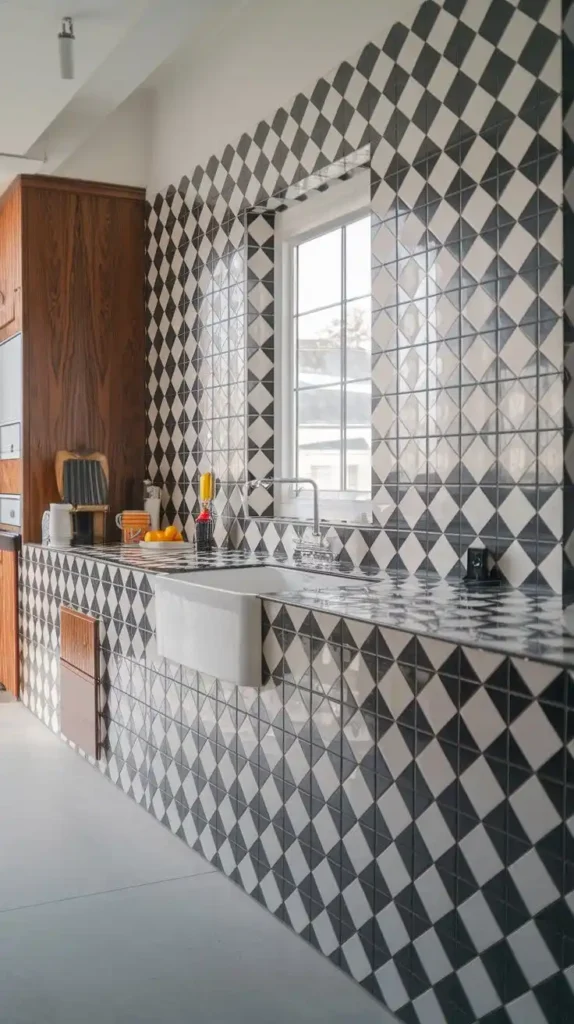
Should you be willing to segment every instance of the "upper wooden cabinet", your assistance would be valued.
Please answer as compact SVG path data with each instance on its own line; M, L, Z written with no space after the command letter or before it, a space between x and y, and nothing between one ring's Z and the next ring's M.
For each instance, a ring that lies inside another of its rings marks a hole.
M0 342L12 336L21 328L21 201L20 192L17 188L11 190L0 209Z
M8 403L22 383L21 437L22 531L24 542L41 540L41 515L51 502L59 500L53 463L58 450L96 450L106 454L110 469L109 539L115 536L114 515L140 498L144 469L145 435L145 247L144 243L145 197L141 189L42 176L23 176L16 181L0 205L0 366L6 366L0 391ZM3 344L22 330L20 383L14 360Z

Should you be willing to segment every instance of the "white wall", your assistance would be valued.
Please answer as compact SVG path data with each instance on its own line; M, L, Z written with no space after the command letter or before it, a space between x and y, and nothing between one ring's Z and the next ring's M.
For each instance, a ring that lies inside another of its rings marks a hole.
M259 120L272 113L299 91L305 92L317 79L351 56L372 38L380 38L386 27L418 6L419 0L405 0L398 6L391 0L252 0L242 12L221 20L219 29L182 49L173 61L159 70L148 83L155 96L151 136L151 152L148 188L150 195L177 181L213 154L220 154L226 144L235 141L242 132L251 130Z
M150 157L151 137L151 97L141 88L134 93L112 113L105 120L95 132L66 160L56 170L57 175L143 187L147 184Z

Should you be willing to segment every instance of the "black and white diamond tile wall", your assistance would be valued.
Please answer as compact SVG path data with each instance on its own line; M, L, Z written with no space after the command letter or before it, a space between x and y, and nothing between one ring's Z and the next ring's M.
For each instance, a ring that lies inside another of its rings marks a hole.
M100 701L104 747L98 770L394 1011L405 1024L557 1024L574 1019L574 679L570 669L349 618L267 599L263 608L264 687L260 690L238 688L159 658L153 636L153 577L135 567L26 546L20 563L22 696L27 706L57 733L59 729L58 616L62 601L83 608L100 618L102 647Z
M564 353L565 373L564 396L564 571L563 582L564 604L570 604L574 599L574 363L574 140L574 6L570 0L563 0L563 24L562 47L563 79L563 160L564 264L564 293L565 297L564 320Z
M219 477L217 541L263 548L269 529L265 521L245 521L240 486L246 476L273 475L275 454L275 296L272 210L304 179L366 148L371 158L373 236L373 527L357 530L357 542L379 566L459 575L467 546L484 543L512 584L535 583L562 591L563 475L563 297L561 0L425 0L409 23L399 23L294 102L156 197L149 210L149 474L164 484L165 513L185 526L196 502L198 473L212 467ZM266 492L251 495L250 515L271 514L273 501ZM564 131L567 182L572 166L568 116ZM567 2L564 46L568 57L573 19Z

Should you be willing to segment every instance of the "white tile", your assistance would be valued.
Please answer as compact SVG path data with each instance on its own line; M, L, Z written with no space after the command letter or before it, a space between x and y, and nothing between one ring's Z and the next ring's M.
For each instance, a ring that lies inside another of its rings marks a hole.
M358 878L342 891L342 899L352 921L357 930L361 928L372 916L372 910L367 900Z
M433 802L416 820L416 826L423 839L432 858L436 861L449 849L456 843L437 804Z
M545 943L534 921L530 921L508 937L508 942L529 985L533 987L557 971L558 966Z
M466 702L461 712L461 717L480 750L485 750L505 731L505 723L493 701L484 687L479 687L471 698Z
M452 966L446 954L443 946L435 930L430 929L414 940L414 946L431 984L435 985L447 975L452 973Z
M481 952L493 945L502 938L503 933L481 892L477 892L457 908L458 912L477 951Z
M455 713L456 709L440 677L435 674L419 695L419 705L423 711L428 722L436 735L440 732Z
M540 696L549 685L560 675L561 671L554 666L518 658L513 658L511 662L534 697Z
M389 903L383 910L379 912L376 919L390 952L393 956L401 949L408 945L410 941L409 934L397 908L396 903Z
M484 757L480 757L467 769L462 773L460 781L467 795L480 818L485 818L504 798L504 793Z
M415 881L415 886L431 922L434 923L453 909L452 901L435 867L431 867Z
M470 1003L475 1016L479 1019L500 1006L502 1002L481 960L478 958L463 966L457 973L459 980Z
M417 757L417 765L427 785L435 798L439 796L455 778L455 773L438 740L433 739Z
M419 1024L449 1024L441 1008L434 990L430 989L422 995L416 998L413 1002L413 1008L418 1018Z
M408 1002L408 995L394 962L390 961L378 970L375 976L385 1003L392 1012L396 1012L398 1010Z
M521 996L506 1007L506 1011L512 1023L513 1024L547 1024L547 1017L543 1012L533 992L528 992Z
M533 770L537 770L562 748L562 740L551 725L541 707L537 702L532 702L510 726L510 730L521 751L528 761Z
M560 894L535 849L531 849L509 868L509 872L523 900L531 915L534 916L550 904L559 898Z
M411 874L407 869L398 850L397 846L393 844L386 849L377 859L377 864L389 890L391 896L396 897L405 887L411 883Z
M460 843L461 850L478 883L482 887L491 879L502 870L504 866L484 826L480 824L463 838Z
M507 526L514 536L518 536L532 519L536 513L535 509L528 500L521 489L516 487L512 489L499 507L499 513Z
M560 816L546 794L540 782L536 777L532 777L517 790L510 798L510 803L523 829L532 843L536 843L560 824Z
M413 761L413 754L404 739L401 730L397 725L393 725L381 738L378 744L379 750L383 757L390 771L393 778L397 779L405 769Z
M341 952L344 959L343 962L347 964L350 974L355 980L360 982L371 973L371 964L365 953L363 946L358 935L354 935L342 945Z
M385 822L386 826L393 838L397 838L412 821L412 816L405 803L397 786L393 784L378 800L378 808Z

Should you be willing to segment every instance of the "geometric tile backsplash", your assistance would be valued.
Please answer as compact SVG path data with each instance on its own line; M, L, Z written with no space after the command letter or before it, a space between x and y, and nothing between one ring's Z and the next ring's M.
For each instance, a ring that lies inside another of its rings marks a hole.
M249 522L244 516L241 492L245 477L273 476L276 348L272 213L259 215L267 236L254 246L254 208L283 199L291 186L366 148L371 177L373 350L372 485L374 525L325 526L344 556L359 564L459 576L469 544L486 545L511 584L535 583L562 592L564 363L563 310L562 10L560 0L426 0L407 24L398 23L305 94L154 198L149 209L148 473L163 486L165 513L185 526L197 503L198 473L213 468L219 480L217 543L274 549L285 531L304 528L274 521L269 496L253 496Z

